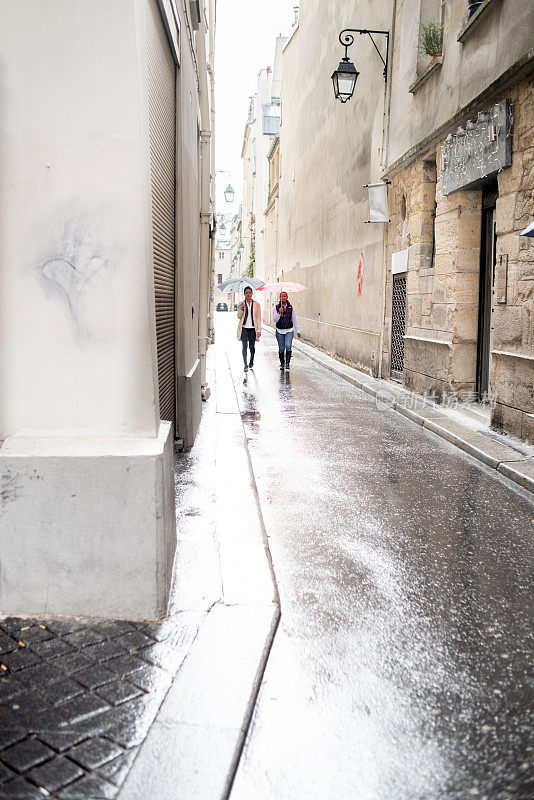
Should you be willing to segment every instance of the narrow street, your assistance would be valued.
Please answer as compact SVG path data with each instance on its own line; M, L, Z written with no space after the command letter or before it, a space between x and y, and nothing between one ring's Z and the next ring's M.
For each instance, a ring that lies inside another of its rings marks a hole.
M528 783L528 724L530 644L528 640L529 575L532 567L531 537L534 508L526 492L396 412L377 410L373 399L294 350L290 375L279 372L275 338L265 331L257 350L256 365L245 384L233 314L217 314L217 351L226 350L238 396L280 594L282 616L231 795L231 800L315 800L462 800L472 796L494 800L526 800L533 795Z

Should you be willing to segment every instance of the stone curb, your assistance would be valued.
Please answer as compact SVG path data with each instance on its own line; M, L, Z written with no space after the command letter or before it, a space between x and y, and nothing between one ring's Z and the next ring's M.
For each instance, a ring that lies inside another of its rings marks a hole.
M139 800L150 797L166 800L183 797L225 800L230 794L254 711L261 684L280 618L280 600L236 390L226 355L220 354L217 359L217 375L208 411L216 418L215 469L216 535L223 595L208 611L195 639L162 704L134 763L116 800ZM248 525L246 542L227 521L235 510L227 500L232 483L240 487L240 508L246 507ZM256 580L246 579L250 569ZM224 461L227 452L230 460Z
M534 493L534 460L515 450L507 444L488 437L452 420L440 411L429 401L403 387L392 386L383 380L371 377L347 365L344 365L306 342L294 340L293 346L309 358L350 383L374 397L386 407L395 410L414 422L429 430L483 463L497 471L523 488ZM274 335L274 328L264 324L264 328ZM404 404L407 400L416 408L409 407Z

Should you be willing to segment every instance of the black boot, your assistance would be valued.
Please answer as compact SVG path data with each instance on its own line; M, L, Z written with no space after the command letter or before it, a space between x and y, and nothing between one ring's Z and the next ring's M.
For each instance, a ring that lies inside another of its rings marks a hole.
M285 354L285 370L289 372L290 367L290 363L292 352L291 350L287 350Z
M284 369L284 352L279 352L280 368L281 371L285 370Z

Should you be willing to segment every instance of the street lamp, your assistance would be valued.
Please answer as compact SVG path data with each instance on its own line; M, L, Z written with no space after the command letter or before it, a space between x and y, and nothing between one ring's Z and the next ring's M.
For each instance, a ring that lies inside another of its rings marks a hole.
M228 204L229 203L233 202L234 198L235 192L230 183L227 187L224 193L225 200Z
M337 69L332 75L332 79L334 87L335 98L344 103L352 97L357 79L359 74L354 65L347 56L341 60Z
M389 45L389 31L381 31L362 29L345 29L339 33L339 41L345 49L345 55L342 59L338 67L333 73L331 77L333 82L335 98L345 103L352 97L359 73L348 57L348 47L354 43L353 33L368 34L384 66L384 78L387 82L388 51ZM385 61L382 56L373 38L373 34L386 35L386 56Z

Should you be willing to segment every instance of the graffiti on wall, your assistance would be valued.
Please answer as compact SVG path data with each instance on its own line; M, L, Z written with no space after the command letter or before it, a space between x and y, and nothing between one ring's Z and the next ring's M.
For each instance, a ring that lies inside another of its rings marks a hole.
M357 297L361 296L363 288L365 277L365 260L363 252L360 252L360 258L358 263L357 272Z
M102 245L98 224L93 215L85 209L73 207L62 214L51 228L51 238L42 256L37 265L39 277L47 295L55 298L66 310L72 322L76 334L79 339L86 339L90 337L90 325L85 300L92 281L101 272L111 265L110 254Z

